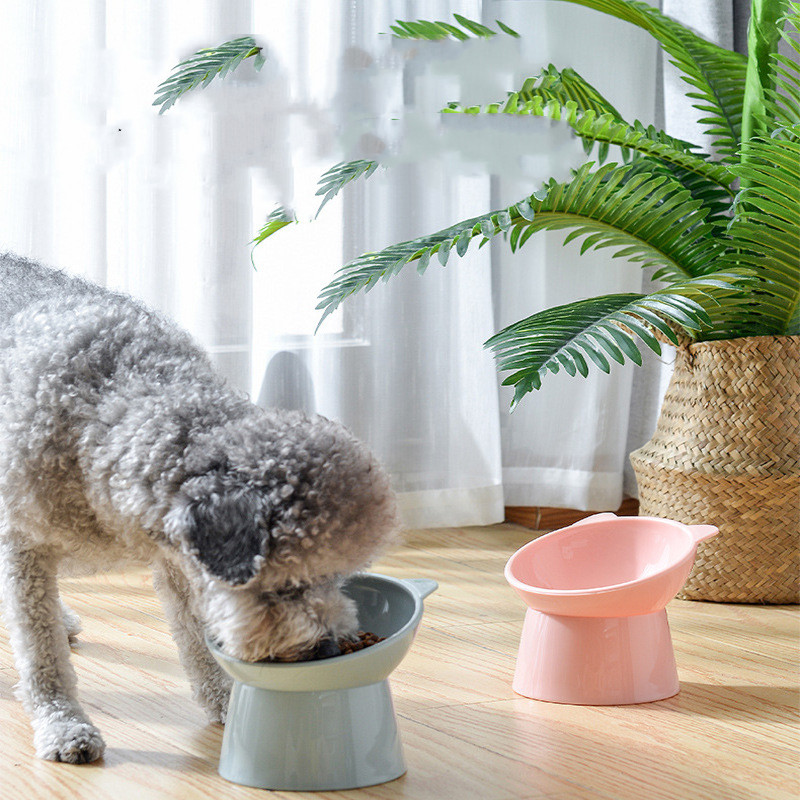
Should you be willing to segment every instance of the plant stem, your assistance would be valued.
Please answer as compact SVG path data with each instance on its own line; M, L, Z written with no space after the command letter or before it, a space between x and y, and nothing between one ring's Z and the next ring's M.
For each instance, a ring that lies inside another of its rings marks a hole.
M766 123L765 90L774 88L773 74L771 66L772 57L777 51L781 35L779 21L786 13L788 6L788 0L751 0L751 14L748 29L748 54L742 112L741 133L742 137L740 161L744 165L748 160L748 144L751 138L767 135Z

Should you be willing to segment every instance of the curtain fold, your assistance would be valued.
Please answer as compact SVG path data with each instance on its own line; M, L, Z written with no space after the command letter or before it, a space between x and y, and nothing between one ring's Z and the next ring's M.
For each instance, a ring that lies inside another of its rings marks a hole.
M375 450L392 474L405 525L413 527L494 523L503 517L496 377L492 359L481 345L493 332L490 259L488 250L472 253L446 270L433 265L423 278L412 268L368 294L354 297L327 319L315 337L318 314L305 289L288 286L283 294L269 291L275 260L298 264L293 273L316 292L342 263L364 252L415 237L487 210L489 177L461 174L441 159L424 127L449 98L448 90L457 77L442 64L443 75L414 63L410 48L378 33L387 30L396 18L449 17L453 4L388 2L379 4L351 3L341 5L339 48L330 47L314 72L294 63L292 71L308 75L305 85L296 84L295 104L318 103L317 132L317 149L293 153L295 175L302 171L304 186L294 186L298 214L306 219L316 211L304 200L314 195L314 180L337 160L389 155L396 163L330 203L313 224L287 228L255 254L259 270L255 278L265 318L275 317L281 307L298 311L291 341L283 338L279 324L254 347L254 372L267 366L260 395L286 394L285 386L304 387L302 396L283 398L286 406L298 406L340 419ZM464 15L480 18L481 2L459 5ZM323 75L336 75L335 86L313 88Z
M631 396L636 367L613 365L610 376L594 370L583 381L564 374L548 376L540 390L525 397L513 413L508 412L511 390L502 390L500 412L503 453L503 482L507 505L568 507L584 510L614 510L622 503L630 407L637 408L653 391L649 382ZM557 68L573 67L615 105L626 119L652 123L656 111L655 84L657 48L647 34L625 23L587 9L558 3L536 4L521 2L504 4L509 13L509 24L521 31L539 28L546 36L537 44L542 65L552 62ZM495 248L495 269L499 272L498 324L505 325L543 309L599 294L642 291L645 280L640 267L609 256L606 251L590 251L581 257L577 243L562 248L563 234L557 231L536 235L519 254L512 255L502 246ZM542 179L557 171L564 154L548 155L540 166ZM519 181L501 181L509 202L525 193ZM570 157L574 167L586 159L579 146ZM543 14L537 26L531 14ZM610 160L620 157L612 152Z
M641 269L596 252L582 258L556 234L537 235L515 256L499 241L440 267L435 258L423 277L410 264L400 276L344 303L317 331L316 294L342 264L360 254L519 200L550 175L563 176L585 156L563 128L540 120L513 120L472 136L436 113L448 101L496 101L545 65L574 66L629 118L649 123L656 117L656 47L646 35L616 20L572 5L518 0L343 0L266 4L243 0L173 0L169 4L102 0L22 4L0 0L0 18L10 50L0 101L8 120L0 129L0 248L31 256L127 291L171 315L207 348L224 376L263 405L298 408L340 419L369 444L389 468L409 527L485 524L502 520L504 504L613 509L623 497L627 452L652 419L664 373L657 362L647 380L634 385L635 367L619 368L583 380L553 375L512 413L484 341L501 326L552 305L599 293L642 290ZM250 32L264 45L267 62L258 74L248 61L223 80L188 95L161 117L151 105L155 88L177 62L197 50ZM524 34L464 46L398 42L385 34L395 18L449 19L454 11L490 24L500 18ZM338 160L379 157L392 167L346 189L317 216L317 178ZM251 255L249 240L277 204L293 208L300 220L269 239Z

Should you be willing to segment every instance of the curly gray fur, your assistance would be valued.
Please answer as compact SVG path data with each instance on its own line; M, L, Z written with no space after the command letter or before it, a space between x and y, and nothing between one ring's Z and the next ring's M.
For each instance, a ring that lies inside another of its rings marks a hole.
M213 636L230 654L246 660L302 658L322 642L356 629L354 604L340 591L345 576L365 567L392 542L398 526L395 502L385 473L368 450L342 426L322 417L258 408L220 379L204 352L173 323L128 297L15 256L0 254L0 574L5 613L20 677L19 693L32 718L39 756L78 763L100 757L104 743L77 702L67 640L80 630L76 616L59 602L55 575L107 568L124 560L152 564L155 582L195 695L212 719L224 721L229 683L204 646L204 635Z

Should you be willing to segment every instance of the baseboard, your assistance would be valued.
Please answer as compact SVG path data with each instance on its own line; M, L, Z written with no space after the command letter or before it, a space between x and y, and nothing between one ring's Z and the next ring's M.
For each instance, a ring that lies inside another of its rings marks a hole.
M578 521L597 512L550 507L506 506L505 511L505 521L516 524L536 530L548 530L562 527L573 524ZM615 513L621 516L638 516L639 501L634 498L626 498Z

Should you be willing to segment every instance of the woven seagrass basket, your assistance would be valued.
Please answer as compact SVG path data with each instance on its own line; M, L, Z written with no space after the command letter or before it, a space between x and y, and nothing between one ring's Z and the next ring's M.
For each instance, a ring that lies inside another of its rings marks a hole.
M764 336L698 343L680 347L655 434L647 444L630 455L639 486L640 515L670 518L687 524L706 523L718 526L721 534L699 545L695 565L680 596L685 599L755 603L797 603L800 583L800 336Z

